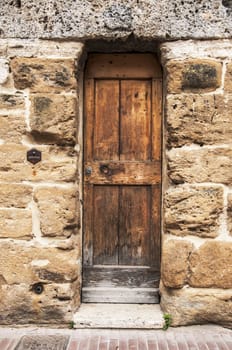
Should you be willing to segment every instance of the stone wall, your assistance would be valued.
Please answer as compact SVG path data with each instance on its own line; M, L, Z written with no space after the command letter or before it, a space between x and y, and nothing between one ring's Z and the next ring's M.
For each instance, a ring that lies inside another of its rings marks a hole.
M171 314L175 325L182 325L207 322L216 323L232 327L232 232L231 228L232 168L232 112L231 108L232 98L231 72L232 62L232 41L218 41L194 41L167 43L161 45L161 50L166 83L165 92L165 139L164 143L167 166L164 172L166 176L166 187L164 191L164 227L162 261L161 303L163 310Z
M199 38L203 39L210 38L230 38L232 34L232 0L125 0L29 0L3 0L0 9L0 34L2 38L66 38L78 40L109 38L107 39L127 38L130 34L138 38L153 40L161 40Z
M77 140L79 119L78 106L78 86L77 67L82 50L82 44L70 42L61 44L53 42L1 40L0 45L0 194L0 300L0 324L51 323L63 324L72 321L72 313L80 301L81 252L80 235L79 185L78 160L80 147ZM27 151L32 148L42 151L42 161L33 165L26 160Z
M81 267L81 161L82 155L81 124L81 81L78 74L84 53L84 44L72 41L50 41L34 39L1 39L0 44L0 265L0 324L18 323L63 324L72 321L72 314L80 305ZM172 315L174 325L213 322L232 327L232 176L231 125L232 87L231 81L232 69L232 40L190 41L163 43L160 47L164 78L164 161L162 278L160 288L162 309ZM26 161L26 153L31 147L42 151L42 161L35 165Z

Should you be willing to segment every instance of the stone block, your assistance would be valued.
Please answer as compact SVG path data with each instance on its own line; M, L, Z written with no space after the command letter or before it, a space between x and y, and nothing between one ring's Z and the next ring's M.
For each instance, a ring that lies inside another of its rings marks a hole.
M202 148L185 149L173 149L167 153L168 163L168 175L173 183L178 184L186 182L189 183L195 182L199 183L204 182L212 182L226 184L230 185L232 182L232 149L227 147L209 148Z
M10 183L12 184L0 184L0 207L11 208L9 207L22 208L26 208L30 202L32 198L32 187L26 185L20 184L14 184Z
M184 92L188 91L197 93L202 92L212 91L218 88L221 84L222 68L222 63L215 60L207 59L188 59L181 61L169 61L166 66L167 84L167 91L170 93L177 93Z
M160 288L161 298L161 305L162 311L171 315L172 317L172 325L175 326L210 323L217 324L231 328L232 326L232 314L231 310L232 290L227 290L200 288L187 288L172 290L174 289L165 288L161 282Z
M232 92L232 61L231 61L227 63L226 68L225 80L224 84L224 88L225 92Z
M227 220L228 230L231 236L232 234L232 193L229 193L228 198L227 214Z
M169 95L166 102L167 137L168 145L170 147L180 147L185 145L189 145L193 143L201 145L210 144L231 144L232 140L232 123L231 119L232 99L232 95L228 94L227 95L215 94L209 95L184 94L180 95Z
M178 236L193 235L203 237L208 237L215 238L218 234L220 224L219 219L223 209L223 187L197 186L179 186L174 188L170 188L165 195L165 216L164 221L166 233L173 234Z
M54 237L69 237L73 233L75 233L78 226L77 217L77 205L76 207L77 199L77 189L67 189L55 187L50 188L39 188L35 190L35 200L38 204L38 206L40 213L40 217L41 231L43 236Z
M27 246L10 242L1 242L0 245L1 252L0 259L0 263L1 279L8 285L24 283L32 286L36 283L68 283L76 280L80 274L77 262L79 258L77 249L69 250L62 250L54 247Z
M164 285L169 288L182 288L185 283L186 283L188 271L188 262L189 256L193 248L192 243L184 240L176 240L172 239L170 240L166 240L163 245L162 252L162 263L161 278Z
M30 181L35 182L40 181L55 182L53 181L64 182L74 181L77 179L76 172L77 155L73 148L67 147L45 146L38 146L37 148L42 151L42 160L34 166L26 160L26 154L29 148L23 145L9 144L0 145L0 182L11 182Z
M22 90L23 89L30 88L31 91L40 92L51 92L69 91L77 88L75 60L73 59L66 59L32 58L18 58L13 58L10 65L13 73L15 87Z
M9 75L9 63L6 59L0 58L0 85L2 85L7 82Z
M25 106L25 100L23 94L20 92L16 92L15 94L11 94L1 93L0 96L0 109L5 109L9 110L16 109L23 109Z
M190 274L189 283L192 287L213 288L232 288L232 242L214 241L207 241L197 250L192 253L190 259Z
M58 324L61 326L69 323L72 318L72 304L71 299L74 295L72 284L68 283L64 284L51 283L53 284L43 284L44 290L42 294L38 295L34 293L33 286L26 283L10 285L5 284L1 285L0 292L1 305L0 306L0 323L5 325L20 324L25 324L27 325L31 323L40 324ZM61 296L59 290L66 288L66 293Z
M30 210L18 209L0 209L0 238L12 238L17 239L30 240L32 237L32 214Z
M4 140L5 143L19 143L21 140L23 135L25 135L26 131L26 124L25 119L23 115L19 115L3 114L5 115L0 115L0 139Z
M35 139L40 141L40 143L49 143L53 144L55 143L63 145L68 144L74 145L76 140L76 130L77 108L77 102L74 96L55 94L33 94L31 97L31 105L30 120L31 132Z

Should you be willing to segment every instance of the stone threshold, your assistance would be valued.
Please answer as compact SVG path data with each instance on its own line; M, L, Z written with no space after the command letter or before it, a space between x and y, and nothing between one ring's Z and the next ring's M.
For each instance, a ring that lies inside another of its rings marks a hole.
M159 304L114 304L100 303L96 304L92 303L83 303L75 314L73 320L75 324L73 328L100 328L123 329L162 329L164 324L163 315Z

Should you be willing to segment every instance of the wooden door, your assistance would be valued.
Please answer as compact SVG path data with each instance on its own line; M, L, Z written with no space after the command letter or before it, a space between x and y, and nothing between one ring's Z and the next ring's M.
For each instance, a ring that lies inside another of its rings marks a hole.
M161 69L155 56L151 54L91 54L89 58L85 73L84 136L84 226L82 302L148 303L155 303L159 301L158 290L160 271L160 214L161 192L161 108L162 104Z

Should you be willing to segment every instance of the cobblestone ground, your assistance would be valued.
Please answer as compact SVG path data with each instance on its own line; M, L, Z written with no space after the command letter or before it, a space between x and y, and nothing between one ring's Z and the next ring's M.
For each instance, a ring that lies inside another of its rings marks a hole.
M208 325L210 326L196 326L175 328L171 328L167 331L157 330L89 330L85 329L73 330L60 329L30 328L17 329L0 328L0 350L232 350L232 331L221 327Z

